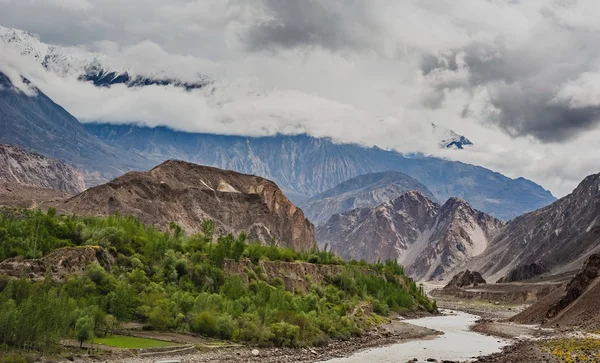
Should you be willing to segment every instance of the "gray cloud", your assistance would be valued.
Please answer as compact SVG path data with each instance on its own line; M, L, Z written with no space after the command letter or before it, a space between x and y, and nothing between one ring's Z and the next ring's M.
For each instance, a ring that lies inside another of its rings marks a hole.
M420 63L421 72L426 78L434 80L431 92L433 98L424 97L422 103L425 107L434 108L443 107L443 95L448 91L459 89L472 93L484 90L489 96L487 107L479 114L481 122L496 124L513 137L532 136L543 142L558 142L567 140L598 125L600 121L600 105L586 105L579 107L567 102L557 102L556 98L562 86L583 73L595 70L600 60L600 50L596 45L600 32L557 25L553 13L544 25L533 31L526 40L518 44L509 44L509 39L499 38L492 42L474 42L457 49L447 50L439 54L425 54ZM453 74L464 73L464 78L441 77L440 74Z
M600 103L600 24L597 20L600 4L597 0L507 0L415 1L362 0L334 1L298 0L127 0L127 7L122 0L0 0L0 24L39 33L44 42L81 47L106 54L112 65L139 72L191 77L201 74L215 80L214 88L191 92L165 87L99 89L14 60L12 66L32 79L40 89L84 122L96 120L117 123L136 121L150 125L165 125L181 130L252 135L299 132L409 152L420 152L485 166L512 177L525 176L551 189L557 195L564 195L586 175L598 171L600 155L596 150L600 132L596 122ZM468 152L439 151L430 134L431 122L465 135L476 143ZM0 67L7 56L0 50Z
M368 1L358 0L352 0L341 3L330 1L309 0L295 1L265 0L267 15L271 18L266 21L261 21L251 26L241 38L249 50L261 50L279 48L292 48L300 46L318 46L332 50L354 49L359 50L376 47L378 26L376 20L370 17L370 11Z

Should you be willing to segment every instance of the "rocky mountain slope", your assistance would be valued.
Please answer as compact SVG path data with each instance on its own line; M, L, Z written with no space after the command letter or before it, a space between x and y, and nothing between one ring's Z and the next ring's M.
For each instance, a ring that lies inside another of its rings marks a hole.
M135 215L145 223L165 229L173 220L189 233L199 232L202 221L208 219L215 221L217 232L222 233L246 231L251 240L260 240L269 244L273 238L277 244L291 247L299 251L309 251L315 244L313 225L304 217L304 213L287 199L274 182L255 176L182 162L169 160L147 172L130 172L106 184L92 188L58 205L58 209L70 213L99 216L112 214L116 212L125 215Z
M0 143L17 145L31 151L37 152L50 157L59 159L76 166L82 171L87 184L92 185L108 180L136 168L141 169L149 168L153 163L147 158L114 146L107 144L85 130L78 120L40 91L32 87L32 95L27 94L13 85L8 76L0 72L0 131Z
M0 182L0 206L5 206L21 208L38 208L39 206L64 200L72 196L72 194L63 191L26 185L15 183L8 183Z
M543 323L549 326L576 326L590 331L600 329L600 316L598 312L600 305L600 253L596 253L589 256L572 280L558 288L549 295L534 304L527 309L513 317L512 320L524 323Z
M382 172L362 175L343 182L331 189L315 196L303 202L299 205L313 223L318 224L325 222L333 215L358 208L371 207L379 205L384 202L395 199L406 192L411 190L415 190L420 192L432 201L438 201L429 189L414 178L399 172Z
M305 135L256 137L230 136L179 132L163 127L152 128L128 125L86 124L86 129L103 140L117 145L128 150L161 160L178 159L261 176L274 181L283 189L288 197L297 203L330 189L347 180L360 175L378 172L397 171L408 175L425 185L439 201L455 196L462 198L478 209L502 219L509 220L527 211L545 206L555 200L551 193L536 184L521 178L511 179L485 168L431 157L409 156L375 147L368 148L352 144L340 144L324 138L316 138Z
M516 218L506 225L494 238L485 254L470 261L468 265L471 269L475 269L495 281L508 275L514 270L523 270L527 265L535 264L543 266L547 273L555 273L578 269L589 255L600 250L600 173L585 178L571 194L546 207Z
M372 208L363 208L332 216L325 224L317 228L316 236L320 246L328 245L330 250L347 259L363 259L371 261L394 259L404 265L411 277L421 280L437 279L443 277L458 264L474 256L480 255L487 247L492 235L503 226L503 222L471 207L463 200L453 197L441 206L433 202L418 192L410 191L396 199Z
M57 190L72 194L76 194L85 190L85 183L81 172L75 168L55 159L48 158L39 154L30 152L18 147L12 145L0 144L0 182L20 184L30 186Z

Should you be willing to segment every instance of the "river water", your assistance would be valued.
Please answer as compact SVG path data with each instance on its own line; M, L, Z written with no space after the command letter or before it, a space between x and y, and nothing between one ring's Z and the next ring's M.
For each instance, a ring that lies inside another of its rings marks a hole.
M365 362L394 363L404 363L415 358L420 362L425 362L429 358L440 360L451 360L462 361L473 360L479 356L499 352L508 342L492 337L469 331L469 327L480 317L466 313L453 311L443 311L445 315L403 321L411 324L442 331L444 334L431 339L417 340L362 351L346 358L337 358L325 362L330 363L361 363Z

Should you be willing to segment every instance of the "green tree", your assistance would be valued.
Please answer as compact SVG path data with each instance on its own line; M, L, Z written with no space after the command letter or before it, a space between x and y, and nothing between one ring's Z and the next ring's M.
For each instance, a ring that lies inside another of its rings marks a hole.
M81 348L84 342L92 339L93 335L94 321L92 317L88 316L83 316L78 319L75 326L76 338L79 342Z

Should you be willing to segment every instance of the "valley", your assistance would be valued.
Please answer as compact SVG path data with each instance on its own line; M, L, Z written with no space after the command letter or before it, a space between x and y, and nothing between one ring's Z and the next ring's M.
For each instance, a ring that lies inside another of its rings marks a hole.
M95 0L37 2L21 13L21 1L0 2L0 363L124 363L281 362L600 363L600 173L597 167L600 111L597 46L592 42L600 32L569 4L533 4L514 12L521 2L450 3L443 5L401 2L382 9L380 2L185 2L168 0L137 6L106 9L106 2ZM26 24L33 32L7 26ZM419 20L401 21L406 13ZM573 28L586 34L572 38Z

